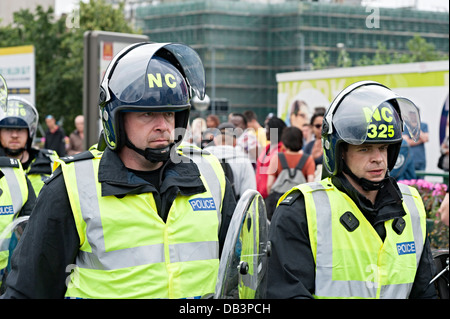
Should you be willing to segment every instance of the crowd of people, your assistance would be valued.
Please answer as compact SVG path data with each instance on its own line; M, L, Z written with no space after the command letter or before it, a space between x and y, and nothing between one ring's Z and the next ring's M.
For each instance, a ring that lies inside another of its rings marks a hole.
M26 100L10 97L0 108L0 171L5 178L0 178L0 230L16 219L31 216L20 239L15 232L8 232L0 247L1 298L200 298L214 293L222 254L235 211L244 192L249 189L256 190L266 202L271 252L267 267L267 290L257 295L257 276L240 278L237 291L245 296L275 298L436 298L435 287L429 284L436 272L425 226L425 211L417 189L397 182L408 170L400 168L411 161L399 160L402 149L428 142L427 132L418 130L419 108L380 83L369 81L354 83L342 91L329 106L318 106L311 112L304 102L296 100L286 121L270 113L261 124L254 111L233 112L222 122L215 114L190 120L190 100L194 94L202 100L206 87L204 71L199 55L191 48L182 44L133 43L113 58L100 86L99 107L103 129L100 143L81 153L83 136L82 117L75 118L76 131L69 135L70 147L66 147L66 134L51 115L46 116L47 131L43 150L32 148L38 117L37 109ZM249 220L234 252L251 263L252 256L243 256L244 248L258 247L257 218ZM364 107L374 105L372 118L368 120ZM128 77L130 64L136 67L134 77ZM397 168L401 173L390 176Z
M219 116L210 113L206 118L198 117L193 119L188 127L184 142L209 151L222 160L227 160L231 168L234 187L238 190L239 197L247 189L256 189L266 201L269 216L271 217L279 196L270 195L270 188L283 170L282 163L276 155L280 153L286 154L288 167L294 170L304 154L312 156L301 169L306 182L322 180L323 148L321 136L323 119L326 111L326 107L318 106L311 112L304 101L295 101L291 110L288 122L270 113L266 116L261 125L256 113L252 110L246 110L242 112L229 113L225 121L221 122ZM389 174L398 181L417 179L416 171L425 171L425 145L428 141L428 126L422 121L420 135L418 141L413 141L406 129L402 135L403 139L397 161ZM288 146L290 139L296 143L293 149ZM442 148L448 157L448 149L443 142ZM247 169L249 162L253 166L253 170ZM223 143L221 138L216 137L223 134Z

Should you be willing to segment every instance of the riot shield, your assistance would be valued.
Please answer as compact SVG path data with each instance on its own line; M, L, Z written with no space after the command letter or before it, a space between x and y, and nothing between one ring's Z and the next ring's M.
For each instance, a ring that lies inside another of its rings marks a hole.
M247 190L242 196L236 206L226 237L220 261L219 269L214 298L217 299L259 299L265 297L267 268L268 257L270 253L270 245L268 241L268 230L269 226L264 201L260 193L254 190Z
M7 101L8 91L5 79L0 75L0 106L3 110L5 113L7 109Z
M0 238L0 271L2 270L9 271L10 264L10 260L12 253L16 246L26 226L29 216L22 216L15 219L3 229L1 229ZM1 283L1 276L0 281Z

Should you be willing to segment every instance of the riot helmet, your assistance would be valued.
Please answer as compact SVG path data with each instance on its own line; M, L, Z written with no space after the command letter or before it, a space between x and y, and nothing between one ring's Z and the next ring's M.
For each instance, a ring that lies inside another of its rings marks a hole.
M99 105L103 128L103 136L109 148L116 151L125 146L134 150L152 162L158 162L168 159L172 146L182 141L188 122L190 107L190 101L194 93L202 100L205 94L205 75L203 65L199 56L192 48L183 44L161 43L151 43L143 42L133 44L125 48L117 54L108 66L101 84L100 91ZM159 149L147 148L143 150L137 148L129 140L123 127L122 112L175 112L175 135L173 143L169 146Z
M7 100L7 107L6 111L2 108L0 108L0 128L26 128L28 131L28 138L26 146L26 150L30 149L36 134L39 117L36 109L30 102L23 98L16 96L9 96ZM7 153L11 152L20 154L24 149L14 151L4 148Z
M388 144L388 170L391 171L395 165L402 141L402 133L406 125L412 139L417 140L420 133L420 121L418 108L412 101L395 93L387 87L377 82L371 81L362 81L350 85L337 95L327 110L323 120L322 133L322 142L324 150L324 156L322 177L334 176L343 171L348 172L348 168L342 159L342 150L344 143L355 145L360 145L364 143L377 144ZM378 185L372 185L368 182L364 184L370 189L377 189Z

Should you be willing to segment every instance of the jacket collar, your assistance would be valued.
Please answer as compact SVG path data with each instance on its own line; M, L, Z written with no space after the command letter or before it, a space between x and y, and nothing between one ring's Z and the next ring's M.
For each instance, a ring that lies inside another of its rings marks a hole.
M333 176L332 179L333 184L341 191L347 194L356 204L361 210L367 219L374 225L378 223L406 215L402 205L402 198L401 193L396 182L393 178L389 177L389 181L379 190L376 198L375 205L374 205L364 196L359 193L350 183L343 174L338 174L337 176Z
M127 169L116 152L106 148L101 158L99 166L98 179L102 186L102 196L117 195L117 196L129 194L139 194L147 192L156 192L157 188L148 182L138 177ZM171 188L179 190L182 195L191 195L206 191L206 190L200 178L200 173L197 166L192 161L185 163L185 161L175 164L169 160L163 166L161 172L160 193L165 193Z

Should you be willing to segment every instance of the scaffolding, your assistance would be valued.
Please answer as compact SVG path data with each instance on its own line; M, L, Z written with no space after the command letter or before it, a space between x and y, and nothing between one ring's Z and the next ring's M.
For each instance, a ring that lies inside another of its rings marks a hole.
M379 8L376 12L367 7L307 2L289 2L273 4L259 4L244 2L217 0L200 0L196 1L173 2L137 7L135 15L136 26L154 42L183 42L193 47L200 55L205 66L207 81L207 93L213 99L227 99L231 105L230 112L241 112L248 109L255 110L261 123L268 112L276 112L277 94L275 73L305 70L309 70L311 62L311 54L323 50L330 55L330 66L336 66L340 48L344 46L351 59L355 61L365 56L372 57L376 52L380 40L389 51L403 53L408 51L406 44L416 33L433 45L439 51L448 55L449 49L449 14L444 12L430 12L407 9L391 9Z

